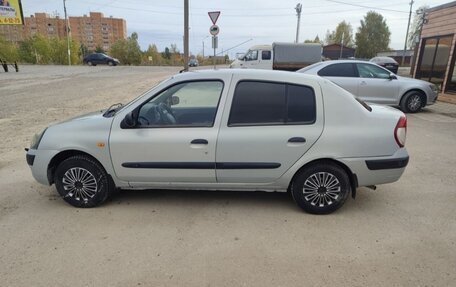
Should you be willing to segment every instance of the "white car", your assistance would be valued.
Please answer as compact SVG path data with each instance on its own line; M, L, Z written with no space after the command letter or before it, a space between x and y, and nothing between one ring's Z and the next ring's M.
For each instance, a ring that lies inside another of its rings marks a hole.
M400 107L402 111L414 113L419 111L425 106L434 104L437 99L438 91L437 85L421 80L398 76L386 69L374 63L364 61L350 60L335 60L317 63L297 71L301 73L317 75L327 78L359 98L367 102Z
M35 136L26 157L35 179L45 185L55 184L58 191L65 201L77 207L92 207L103 203L115 188L130 189L176 189L266 191L290 191L299 206L311 213L330 213L341 207L350 194L354 197L357 187L394 182L400 178L408 162L409 156L404 146L406 137L406 118L401 111L385 106L367 105L330 81L319 77L287 72L227 69L216 71L198 71L179 74L161 83L125 106L117 106L53 125Z

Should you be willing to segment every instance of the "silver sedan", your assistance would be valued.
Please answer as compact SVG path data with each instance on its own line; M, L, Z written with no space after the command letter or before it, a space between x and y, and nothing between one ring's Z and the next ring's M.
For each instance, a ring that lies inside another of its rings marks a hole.
M331 61L320 62L304 68L296 72L321 76L330 80L364 101L374 103L400 107L402 111L414 113L420 111L424 106L434 104L438 95L438 89L436 85L425 81L399 76L376 64L364 61L348 60L337 60Z

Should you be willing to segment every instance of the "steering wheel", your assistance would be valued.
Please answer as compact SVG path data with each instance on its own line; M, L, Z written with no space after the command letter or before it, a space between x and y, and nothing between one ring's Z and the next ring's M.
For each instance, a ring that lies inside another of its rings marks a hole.
M164 103L160 103L158 106L158 111L160 114L161 118L164 123L169 124L175 125L177 122L175 117L174 116L170 107Z

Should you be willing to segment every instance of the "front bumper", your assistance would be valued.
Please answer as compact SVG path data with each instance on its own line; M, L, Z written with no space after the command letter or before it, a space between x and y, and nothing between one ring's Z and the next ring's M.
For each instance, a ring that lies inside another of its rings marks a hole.
M26 154L26 160L32 172L33 177L40 183L46 185L50 185L48 177L48 170L49 164L54 156L59 152L56 150L43 150L29 149Z

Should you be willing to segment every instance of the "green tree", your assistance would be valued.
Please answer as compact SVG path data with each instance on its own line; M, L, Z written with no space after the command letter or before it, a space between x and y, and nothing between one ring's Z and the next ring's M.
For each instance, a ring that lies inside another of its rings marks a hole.
M1 60L5 62L11 63L19 60L19 55L17 46L14 44L5 40L4 38L0 37L0 60Z
M48 40L51 48L50 63L64 65L68 65L68 45L67 38L60 39L58 38L52 38ZM80 62L79 51L79 43L72 39L70 42L71 64L77 64Z
M19 52L21 60L24 62L36 64L47 64L51 63L51 59L52 49L49 39L39 34L34 36L23 41L20 45Z
M138 41L138 34L134 31L128 39L128 56L129 64L137 65L141 64L142 54Z
M162 54L163 58L167 59L171 59L171 55L170 51L168 47L165 47L165 49L163 53Z
M164 64L164 60L162 57L161 53L159 53L157 48L155 44L153 44L148 46L148 48L144 53L143 63L151 65L162 65ZM150 62L149 58L150 56L152 60Z
M341 21L337 26L335 30L331 32L328 29L325 39L325 43L326 45L333 44L341 44L343 41L343 45L349 47L353 47L354 43L353 38L353 29L350 23L348 23L344 21Z
M95 51L95 53L105 53L106 52L101 46L97 45Z
M409 49L414 49L417 43L417 39L419 41L418 37L419 37L422 24L424 19L423 14L430 7L427 5L423 5L417 9L415 14L414 14L412 22L410 26L408 37L408 45Z
M389 50L390 36L391 34L388 26L383 16L373 11L369 11L366 15L363 20L360 21L360 26L356 35L356 56L362 58L370 58L375 56L378 52L385 51Z
M138 41L138 34L134 32L131 36L126 39L121 39L115 42L111 47L110 54L121 62L121 64L132 65L140 65L142 58L142 53Z
M318 35L317 35L314 40L307 39L303 42L306 43L318 43L322 44L322 42L319 37Z

